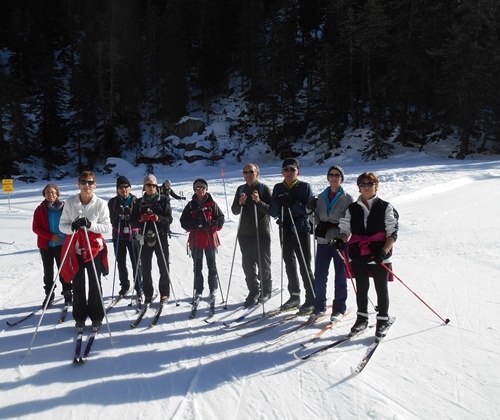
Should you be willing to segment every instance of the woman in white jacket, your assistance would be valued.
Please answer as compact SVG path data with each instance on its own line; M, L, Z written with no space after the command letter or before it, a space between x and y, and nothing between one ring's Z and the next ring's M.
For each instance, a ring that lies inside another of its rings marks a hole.
M102 323L104 312L100 289L101 285L100 280L101 274L108 274L107 248L102 234L110 232L111 226L107 202L93 194L97 184L95 174L89 171L83 171L78 178L79 193L67 199L60 221L60 230L68 235L62 250L63 256L71 243L62 271L64 280L68 282L73 281L73 315L77 328L82 328L85 324L86 318L90 317L93 327L99 327ZM87 271L89 282L89 292L87 301L85 279L85 271ZM88 241L85 232L84 226L88 234Z

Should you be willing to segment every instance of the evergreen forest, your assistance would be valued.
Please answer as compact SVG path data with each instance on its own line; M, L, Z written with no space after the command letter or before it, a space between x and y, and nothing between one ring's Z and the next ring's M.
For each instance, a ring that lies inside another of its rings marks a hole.
M3 0L0 18L0 171L3 178L18 174L23 163L39 160L49 177L58 165L76 157L75 171L100 165L108 158L134 149L139 161L145 123L157 126L160 139L172 135L175 124L195 109L204 111L208 123L211 103L217 98L232 95L236 80L246 109L231 125L231 135L244 137L250 126L258 128L251 140L264 142L280 157L288 155L294 143L314 136L330 150L337 148L347 129L369 127L371 135L365 156L388 156L392 147L387 139L397 130L397 141L419 148L454 134L460 139L459 159L473 152L500 153L500 1L492 0Z

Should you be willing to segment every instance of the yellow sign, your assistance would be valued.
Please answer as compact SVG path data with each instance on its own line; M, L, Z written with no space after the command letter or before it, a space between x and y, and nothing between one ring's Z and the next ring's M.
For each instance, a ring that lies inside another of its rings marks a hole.
M14 192L14 184L13 179L2 179L2 182L3 192Z

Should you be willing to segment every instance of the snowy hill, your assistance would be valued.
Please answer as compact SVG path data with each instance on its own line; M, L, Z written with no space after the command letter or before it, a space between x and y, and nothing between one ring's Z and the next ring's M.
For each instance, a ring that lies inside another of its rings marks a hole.
M302 320L294 320L248 338L242 338L233 331L223 331L219 319L227 313L218 302L215 324L204 323L208 306L206 299L200 306L198 319L188 320L192 290L192 262L186 253L186 237L178 223L183 204L173 200L174 223L171 230L180 233L170 240L172 283L179 306L169 303L156 328L147 328L154 311L150 311L137 329L129 328L137 313L122 300L108 315L109 327L102 327L86 365L72 364L76 334L71 314L64 323L57 325L61 304L46 311L29 356L26 352L41 317L36 316L13 328L6 325L36 308L43 300L42 266L31 225L33 212L41 200L42 181L31 184L16 183L13 195L0 194L0 268L0 370L0 418L47 419L173 418L178 419L431 419L497 419L500 407L497 396L500 372L498 365L500 285L498 256L500 232L496 220L500 203L500 160L445 160L435 155L400 153L389 161L361 162L353 153L337 160L346 169L345 189L356 197L355 178L365 170L374 171L381 180L379 195L394 204L400 214L400 234L395 250L394 271L405 284L396 279L390 286L391 314L398 319L364 371L356 377L349 369L357 364L373 339L372 332L306 362L298 362L292 355L327 322L298 331L276 344L268 343ZM154 167L158 179L171 178L174 191L190 196L192 180L201 175L209 181L209 191L227 214L226 197L230 203L238 185L242 184L241 166L224 163L224 184L218 167L207 167L200 163L176 168ZM228 307L233 310L247 296L239 249L235 250L234 269L230 280L238 218L230 214L220 235L222 244L216 261L225 295L231 279ZM130 178L134 194L139 194L145 167L131 167L117 159L112 174L98 176L96 194L107 200L115 195L115 177L118 172ZM326 171L330 163L320 166L304 157L301 179L310 182L316 195L326 186ZM347 333L355 317L355 294L348 281L350 315L310 348L318 348ZM271 186L281 180L279 161L257 162L261 167L261 180ZM277 226L273 224L273 281L276 288L281 284L280 250ZM77 192L76 178L57 182L64 198ZM102 283L106 305L112 296L114 269ZM280 305L279 295L266 304L267 311ZM423 304L405 285L425 301L436 314ZM333 296L333 282L330 278L328 296ZM452 320L446 326L439 317ZM110 263L114 268L114 256L110 252Z

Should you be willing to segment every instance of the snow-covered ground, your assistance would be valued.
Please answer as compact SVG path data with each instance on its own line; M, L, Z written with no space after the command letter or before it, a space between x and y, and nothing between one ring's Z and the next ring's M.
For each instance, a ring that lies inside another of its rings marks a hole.
M301 321L295 320L246 339L220 328L222 323L206 324L207 302L201 304L198 319L188 320L192 290L192 263L186 253L186 234L170 239L172 285L180 307L170 302L157 327L150 329L146 318L137 330L129 328L136 312L123 301L108 314L111 339L106 325L101 329L86 365L72 364L76 331L70 314L64 324L56 325L61 305L49 309L43 319L30 354L26 354L40 317L36 316L15 328L6 325L34 309L43 300L42 265L31 228L33 210L42 200L43 181L28 185L17 182L9 203L7 194L0 194L0 240L14 245L0 244L0 418L59 419L163 418L188 419L494 419L500 411L500 369L499 358L500 338L500 230L497 221L500 204L500 160L451 161L414 154L394 156L390 161L362 163L353 159L338 162L346 169L345 189L356 196L355 178L365 170L375 171L381 180L379 196L395 205L400 215L400 234L395 250L394 270L400 279L390 284L391 314L398 319L362 374L352 377L350 368L356 365L373 339L370 332L344 346L305 362L298 362L291 354L326 323L307 328L274 345L265 343ZM210 191L226 213L225 188L229 205L237 188L242 182L241 165L225 166L225 186L222 181L219 168L201 167L156 170L159 179L170 178L175 191L190 195L192 181L200 175L208 180ZM228 286L238 218L231 215L220 233L222 243L218 257L218 271L225 295ZM235 308L247 294L237 248L229 295L229 308ZM355 316L355 296L349 281L348 305L353 309L348 318L313 346L319 347L348 332ZM300 178L311 183L316 194L326 186L327 165L304 167ZM114 171L129 176L135 194L139 194L145 167L137 168L119 162ZM273 285L280 287L280 251L277 225L273 224ZM115 175L98 176L97 194L106 200L115 195ZM261 180L272 186L281 179L278 163L261 167ZM64 199L77 191L76 179L58 182ZM183 233L178 222L184 203L173 200L174 220L172 231ZM114 269L102 283L106 305L112 295ZM421 297L440 317L452 320L447 326L404 285ZM279 295L265 306L269 310L279 305ZM218 307L216 320L228 312ZM114 268L114 256L110 253L110 262Z

